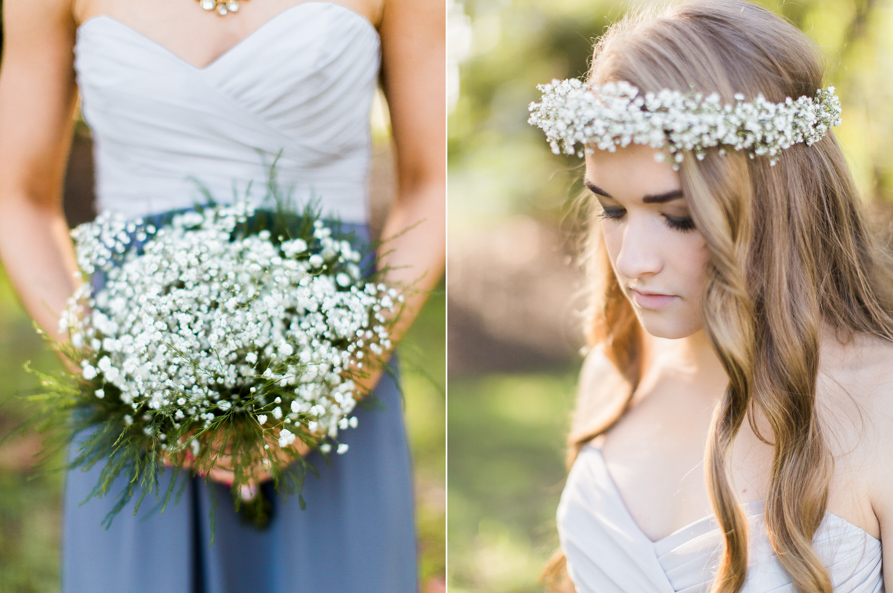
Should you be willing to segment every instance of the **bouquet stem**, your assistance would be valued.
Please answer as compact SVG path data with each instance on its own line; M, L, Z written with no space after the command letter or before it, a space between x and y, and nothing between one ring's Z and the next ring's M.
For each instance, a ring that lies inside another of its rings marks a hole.
M269 494L259 485L241 485L233 491L234 500L239 518L242 523L250 525L259 530L265 530L269 525L273 516L273 505Z

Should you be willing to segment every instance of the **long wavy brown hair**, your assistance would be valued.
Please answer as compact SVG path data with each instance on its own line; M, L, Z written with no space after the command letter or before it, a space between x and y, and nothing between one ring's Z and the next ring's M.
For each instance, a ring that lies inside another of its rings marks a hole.
M822 330L829 329L845 342L859 332L893 340L893 267L867 228L857 193L836 139L830 133L813 146L798 144L784 151L777 164L739 152L722 155L714 148L700 161L687 153L678 172L687 204L710 252L703 315L704 327L730 380L712 422L706 450L708 488L713 508L725 538L725 547L713 588L714 593L737 593L744 585L748 561L747 524L729 479L728 467L732 443L746 419L760 439L773 446L770 487L766 499L766 521L771 544L799 592L832 593L829 575L812 548L812 539L825 514L833 464L817 414L816 391ZM823 65L814 44L792 24L764 9L742 0L696 0L670 6L661 12L639 12L612 26L596 45L589 79L595 84L624 80L646 92L665 88L718 94L729 104L739 92L751 100L760 94L773 101L812 95L823 86ZM588 338L616 367L618 381L606 380L593 396L600 404L578 406L569 440L570 463L585 444L610 428L629 407L641 374L642 329L609 264L603 243L596 235L592 241L593 292ZM574 590L565 573L565 559L559 551L544 573L553 590ZM765 417L772 434L761 434L754 421Z

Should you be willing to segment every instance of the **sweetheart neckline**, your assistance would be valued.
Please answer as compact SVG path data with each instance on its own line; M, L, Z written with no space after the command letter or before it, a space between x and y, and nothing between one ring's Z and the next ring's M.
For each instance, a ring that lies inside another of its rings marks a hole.
M609 470L602 451L598 446L591 443L586 448L594 450L598 455L605 473L608 485L619 502L619 505L640 536L654 548L660 547L671 539L704 523L716 520L714 515L707 515L680 527L667 535L653 541L641 528L634 518ZM881 543L880 539L875 537L857 525L836 514L826 511L825 518L830 518L841 523L850 528L857 530L872 540ZM756 508L761 509L759 514L763 514L764 501L760 499L746 502L741 505L745 510ZM711 531L719 529L718 524ZM825 524L823 522L819 529Z
M210 71L244 46L250 44L254 38L258 37L261 31L283 20L285 16L291 13L297 13L298 9L306 6L327 7L334 7L342 10L362 21L378 35L377 29L365 16L342 4L321 0L305 0L283 10L268 19L211 61L203 66L199 66L185 59L167 47L128 24L108 14L100 14L92 16L79 24L76 28L76 34L79 38L83 29L89 25L94 27L96 22L109 21L129 31L162 51L194 71L201 73Z

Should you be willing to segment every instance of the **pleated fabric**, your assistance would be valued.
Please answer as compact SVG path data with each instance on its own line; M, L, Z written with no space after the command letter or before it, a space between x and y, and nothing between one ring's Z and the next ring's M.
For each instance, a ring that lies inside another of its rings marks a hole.
M651 541L635 523L610 475L600 449L589 444L582 450L570 472L558 509L557 520L561 544L567 558L569 573L579 593L705 593L709 591L722 554L723 538L715 518L711 515L686 526L655 542ZM828 513L814 538L814 547L830 574L836 593L876 593L884 591L881 542L845 519ZM750 527L749 564L744 593L778 593L795 591L793 584L771 547L766 528L763 501L753 501L743 506Z
M312 197L320 199L324 217L347 222L342 229L368 241L366 179L370 153L369 110L378 75L380 52L378 33L366 19L341 5L311 1L285 10L204 69L195 67L125 24L107 16L97 16L79 26L74 58L84 115L94 135L99 210L114 210L133 218L184 209L206 201L206 190L220 203L248 193L261 207L271 164L276 160L279 186L292 189L297 205ZM185 476L183 496L160 513L152 511L154 501L146 500L137 517L126 507L106 532L100 524L115 500L113 495L81 504L96 484L100 468L66 475L63 521L63 593L408 593L417 591L412 482L400 393L394 380L386 375L374 392L379 404L356 412L360 425L339 435L350 449L327 464L317 453L308 458L321 475L308 475L303 492L307 507L301 511L297 497L274 497L275 516L268 530L259 531L238 522L228 488ZM216 540L210 545L209 509L216 504ZM162 490L173 474L164 473Z
M127 25L103 14L80 25L74 54L84 117L94 134L98 205L102 210L115 209L132 218L182 208L204 200L198 187L207 188L218 201L231 201L234 194L263 198L270 165L278 159L278 181L283 188L292 188L296 199L322 198L325 215L347 222L367 221L366 187L370 150L369 112L379 73L380 43L376 29L364 17L342 6L323 2L306 2L285 10L203 69L195 67Z

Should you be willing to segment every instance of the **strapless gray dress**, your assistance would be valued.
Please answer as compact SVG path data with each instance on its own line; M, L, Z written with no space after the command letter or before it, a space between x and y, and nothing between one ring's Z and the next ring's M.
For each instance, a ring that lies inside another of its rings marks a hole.
M78 27L75 61L83 111L94 137L98 209L119 211L132 218L191 207L202 200L201 186L223 203L244 194L259 202L264 195L270 165L276 162L280 187L291 188L298 203L313 197L322 200L323 215L341 220L363 235L367 216L366 178L370 153L369 109L378 76L380 48L376 29L360 15L334 3L306 2L285 10L207 67L197 68L125 24L105 15L92 18ZM62 583L64 593L407 593L417 591L412 485L400 394L392 378L385 377L374 393L382 405L358 411L359 427L341 433L350 450L327 465L316 453L308 457L320 476L308 475L303 492L307 509L301 510L297 496L274 498L274 522L261 532L238 522L227 487L188 477L183 496L161 513L151 513L152 501L145 501L138 517L125 507L107 531L99 525L114 502L113 496L82 503L96 483L99 469L68 472L65 488ZM210 546L209 508L216 504L216 541ZM172 477L169 470L162 479L162 490Z

